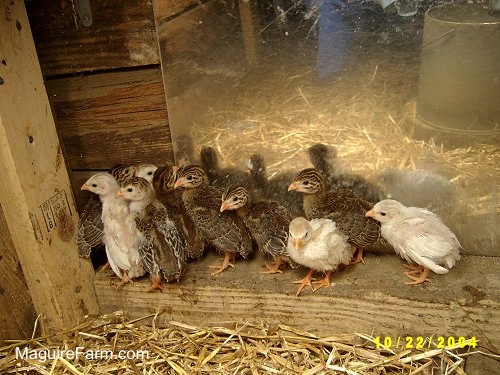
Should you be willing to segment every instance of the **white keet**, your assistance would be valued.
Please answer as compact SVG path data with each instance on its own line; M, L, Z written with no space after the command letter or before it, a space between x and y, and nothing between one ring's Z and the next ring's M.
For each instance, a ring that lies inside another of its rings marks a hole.
M409 284L419 284L429 280L425 278L430 270L438 274L446 274L460 258L459 252L460 244L455 235L442 221L439 216L426 209L414 207L407 207L397 201L388 199L376 204L366 215L373 218L381 223L381 234L393 247L397 253L411 264L415 263L422 267L416 267L413 272L407 272L406 275L414 281ZM416 277L410 275L420 274Z
M142 276L145 273L139 253L135 246L134 237L135 225L128 213L128 202L121 199L116 198L116 193L119 189L119 185L115 178L109 173L102 172L94 175L82 186L81 190L88 190L98 195L102 203L102 212L101 219L103 223L103 241L105 245L107 257L111 267L116 274L123 281L118 285L121 286L128 282L133 278Z
M338 268L340 264L349 265L354 251L353 247L347 242L347 236L338 230L335 223L331 220L327 219L315 219L308 221L302 217L298 217L291 221L289 228L288 251L290 257L296 262L311 269L304 279L293 283L301 284L297 292L297 296L306 285L310 285L314 271L326 272L325 278L318 282L314 282L320 286L316 290L324 286L330 287L330 278L331 272Z

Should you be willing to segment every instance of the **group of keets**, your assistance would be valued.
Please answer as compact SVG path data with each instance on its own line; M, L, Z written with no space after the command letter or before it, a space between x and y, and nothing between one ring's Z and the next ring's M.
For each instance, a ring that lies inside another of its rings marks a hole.
M162 281L178 281L185 271L189 260L200 257L209 246L225 256L221 264L214 265L214 276L235 265L238 255L244 258L257 249L274 260L263 273L280 273L283 265L304 266L310 269L304 279L292 282L298 284L297 297L306 285L315 290L330 286L331 273L348 265L363 262L363 249L376 243L387 243L410 264L405 275L411 280L407 284L420 284L428 281L429 270L439 274L447 273L459 258L460 242L437 215L425 208L407 207L394 199L386 199L387 191L362 177L345 171L333 145L315 144L307 150L312 167L296 172L287 172L268 178L264 157L258 153L250 156L247 170L219 167L217 152L211 147L201 148L199 164L193 164L192 156L178 159L180 166L169 165L158 168L149 164L134 166L117 165L107 173L96 173L80 188L94 193L81 215L77 239L80 255L88 257L92 248L104 244L109 264L120 280L118 287L148 273L151 279L150 291L163 288ZM326 274L320 281L313 278L315 271ZM401 174L397 188L410 177ZM395 178L395 172L387 172L383 177Z

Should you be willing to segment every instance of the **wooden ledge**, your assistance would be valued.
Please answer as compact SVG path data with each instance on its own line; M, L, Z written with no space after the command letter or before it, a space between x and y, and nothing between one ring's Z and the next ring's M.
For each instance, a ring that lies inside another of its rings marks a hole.
M172 320L202 326L232 321L265 321L271 324L278 323L296 327L323 336L345 333L360 333L385 336L400 337L403 344L405 336L442 337L476 337L482 346L498 353L499 341L500 312L499 280L500 258L492 257L464 256L454 269L446 276L431 274L432 283L421 286L405 286L403 261L395 255L366 255L366 265L354 266L332 276L333 288L329 290L324 288L314 293L307 287L299 298L295 296L297 286L289 282L303 278L307 271L304 267L293 270L288 268L280 275L263 275L258 273L266 262L260 255L250 260L238 260L235 268L215 277L211 276L207 266L217 261L217 255L211 252L199 260L192 263L180 283L166 284L164 293L145 293L150 281L146 277L117 291L114 286L117 280L110 270L96 273L95 286L102 314L122 309L129 318L138 318L162 310L166 311L157 317L156 325L163 326Z

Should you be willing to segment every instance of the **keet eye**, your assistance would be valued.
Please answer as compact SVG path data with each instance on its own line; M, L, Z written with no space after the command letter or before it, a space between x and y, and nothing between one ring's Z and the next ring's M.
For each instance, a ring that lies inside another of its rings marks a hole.
M380 216L386 216L386 213L384 212L379 213L382 215Z
M128 192L132 192L133 190L133 188L129 187L127 190Z
M303 185L309 185L309 181L308 180L304 180L303 183Z
M93 183L95 184L92 184L92 187L95 187L93 188L97 187L97 184Z
M238 198L237 197L233 197L233 202L237 202Z
M123 173L128 174L129 173L129 169L125 169L125 172Z
M149 173L148 171L148 175L152 175L154 173L150 171Z
M194 178L192 176L188 176L187 179L189 181L190 181Z

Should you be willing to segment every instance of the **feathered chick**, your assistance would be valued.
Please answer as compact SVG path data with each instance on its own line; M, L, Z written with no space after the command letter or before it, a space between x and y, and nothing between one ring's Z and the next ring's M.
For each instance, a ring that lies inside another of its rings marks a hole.
M199 258L203 253L205 248L205 244L201 235L195 226L191 218L188 214L182 200L182 189L174 189L178 167L169 165L158 168L154 175L153 184L157 198L163 203L169 215L176 223L178 227L183 229L182 231L187 245L186 250L188 258Z
M148 182L152 184L153 182L154 177L155 173L158 168L156 165L150 164L139 164L136 168L134 174L135 177L139 177L144 179L148 181Z
M260 272L266 274L281 273L280 266L286 262L290 262L287 249L288 239L288 228L289 224L292 219L291 215L287 209L276 202L270 201L253 201L248 191L242 187L235 187L224 192L220 209L221 212L228 210L234 210L243 221L249 230L260 251L264 254L273 257L274 263L272 266L266 265L268 270Z
M315 169L322 173L324 177L327 189L349 189L365 200L372 203L377 202L386 197L384 191L379 187L362 176L357 174L349 173L345 172L340 161L337 156L337 151L335 147L318 143L308 148L308 154L311 162Z
M234 267L233 263L237 254L245 258L252 252L252 240L242 220L233 212L220 212L222 191L214 186L209 185L207 175L201 167L194 165L188 165L181 168L177 173L177 178L174 188L184 188L182 198L187 212L190 216L200 233L206 241L215 247L217 251L224 253L224 259L221 267L215 266L216 270L211 274L214 275L222 272L230 266Z
M281 173L271 178L268 178L267 170L264 158L261 154L251 154L249 162L251 188L255 195L264 199L275 201L286 207L294 217L305 215L302 207L303 203L301 194L295 191L289 191L288 186L290 182L296 174L295 172L287 171Z
M460 244L456 237L437 215L423 208L407 207L397 201L388 199L376 204L366 215L380 222L382 234L400 256L411 264L417 263L418 267L408 267L413 270L404 274L413 281L406 283L412 285L419 284L429 281L427 277L430 270L439 274L446 274L460 258L459 252Z
M351 246L347 241L347 237L337 229L335 223L328 219L315 219L308 221L302 217L298 217L291 221L289 228L288 252L292 259L300 264L310 268L308 274L301 280L293 282L300 285L295 295L299 296L303 288L308 285L312 287L312 283L318 285L313 291L317 290L324 286L331 288L330 279L331 273L341 265L348 265L353 255L353 250ZM315 271L327 272L325 276L321 281L316 282L312 282L312 277Z
M79 256L86 258L88 258L93 248L103 245L104 233L103 231L104 227L101 219L102 211L102 203L98 196L99 195L92 195L86 204L79 218L78 230L76 236L76 240L78 247ZM122 164L117 164L110 169L109 172L116 180L120 185L125 179L134 175L135 167Z
M134 224L131 220L128 214L128 203L115 197L119 189L119 184L111 174L102 172L94 175L85 182L80 189L91 191L98 195L102 203L101 220L103 224L103 241L110 266L118 277L123 280L118 285L119 288L134 278L141 276L145 273L138 250L134 241Z
M372 205L358 196L350 190L346 189L326 189L323 175L317 170L313 168L308 168L299 172L289 187L290 190L295 190L303 193L304 197L303 206L307 219L326 218L333 220L341 232L348 236L348 241L358 248L358 255L354 263L363 262L362 256L364 248L377 242L380 236L380 224L371 218L365 217L365 213L372 208Z
M184 271L186 263L185 242L174 222L169 218L165 207L156 199L152 185L145 179L138 177L132 177L125 181L117 193L117 196L129 201L129 212L135 223L135 241L144 266L151 276L152 284L149 291L162 290L161 280L163 276L167 282L178 281Z
M221 189L226 189L235 186L243 186L248 189L250 188L249 175L246 171L236 168L221 168L219 164L217 153L213 147L202 147L200 154L201 166L204 170L207 176L209 183Z

